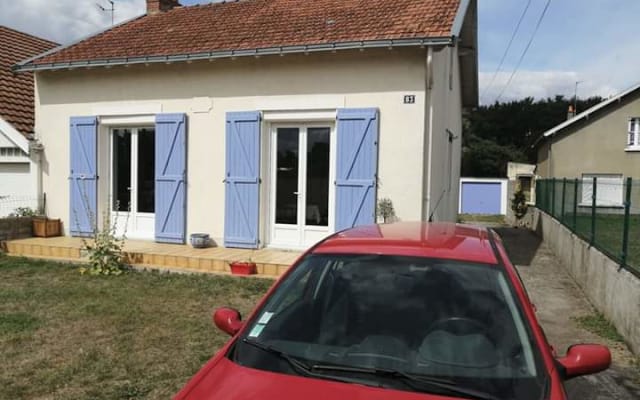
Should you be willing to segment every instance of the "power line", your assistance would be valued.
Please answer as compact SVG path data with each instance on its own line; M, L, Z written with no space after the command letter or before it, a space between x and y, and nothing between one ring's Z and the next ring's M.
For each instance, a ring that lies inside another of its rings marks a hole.
M521 15L519 20L513 32L506 48L497 68L492 77L489 84L484 88L480 97L483 98L486 93L493 84L497 76L500 71L508 53L523 21L530 7L532 0L528 0L525 8Z
M513 78L518 70L532 43L539 29L549 7L551 0L547 0L547 2L541 15L532 34L530 39L512 73L509 78L506 84L494 102L498 102L504 93L511 83Z

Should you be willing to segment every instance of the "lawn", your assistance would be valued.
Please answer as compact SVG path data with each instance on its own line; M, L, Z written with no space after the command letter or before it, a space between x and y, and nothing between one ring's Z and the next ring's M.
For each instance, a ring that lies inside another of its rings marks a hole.
M169 399L229 338L211 324L211 313L216 307L227 305L238 308L245 316L271 285L273 280L219 276L165 274L145 272L132 272L120 277L94 277L80 275L76 266L0 256L0 369L0 399Z
M505 224L505 215L492 215L470 214L459 214L458 219L460 222L473 224L474 223L484 223Z
M596 245L618 259L621 255L622 249L624 219L624 215L608 214L596 214ZM640 272L640 242L636 239L640 237L640 215L631 215L629 223L629 240L627 262ZM576 215L576 227L575 231L589 241L591 236L591 215ZM573 214L565 214L565 223L571 228L573 224Z

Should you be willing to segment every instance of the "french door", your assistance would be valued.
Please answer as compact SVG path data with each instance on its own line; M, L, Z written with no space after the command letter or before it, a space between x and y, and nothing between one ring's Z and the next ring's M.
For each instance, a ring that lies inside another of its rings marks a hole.
M155 219L155 129L151 127L141 127L139 128L115 128L111 130L111 170L110 201L111 221L116 227L116 234L139 239L154 239Z
M334 215L334 172L335 144L333 126L327 124L297 125L277 125L272 127L271 136L271 180L270 245L278 247L301 248L311 246L332 232Z

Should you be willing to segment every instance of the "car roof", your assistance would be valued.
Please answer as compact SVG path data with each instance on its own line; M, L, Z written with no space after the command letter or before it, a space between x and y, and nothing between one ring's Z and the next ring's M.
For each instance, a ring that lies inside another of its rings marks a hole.
M491 237L487 228L478 226L441 222L398 222L400 223L361 226L336 233L312 249L313 254L369 254L414 256L447 259L488 264L497 264L498 260L491 243Z

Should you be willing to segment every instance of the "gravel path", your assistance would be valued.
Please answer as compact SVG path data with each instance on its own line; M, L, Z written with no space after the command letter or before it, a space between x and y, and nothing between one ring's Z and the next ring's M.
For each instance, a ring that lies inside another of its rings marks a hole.
M634 358L626 346L622 344L608 341L580 327L575 321L576 317L593 314L595 311L580 289L548 247L532 232L525 229L495 228L502 238L512 261L516 264L531 298L536 305L538 318L546 333L551 344L559 355L563 355L569 345L577 343L599 343L608 345L612 351L613 359L613 367L602 373L572 380L566 384L571 399L598 400L618 399L623 400L640 399L640 367L634 363Z

